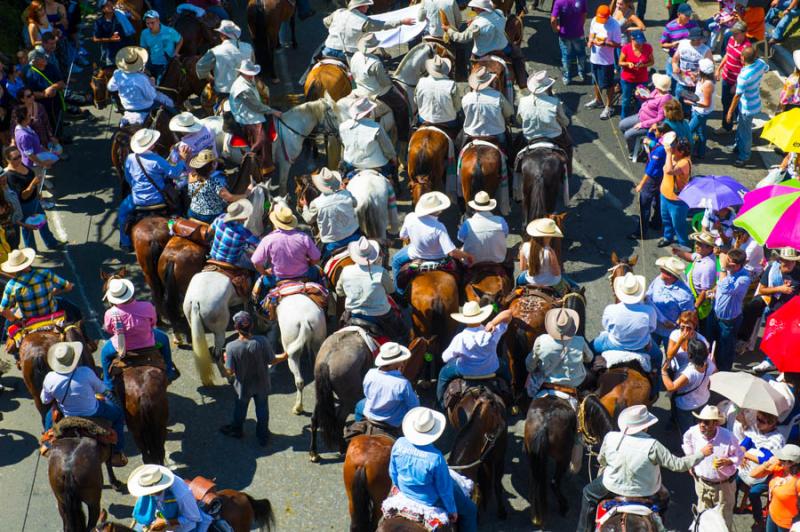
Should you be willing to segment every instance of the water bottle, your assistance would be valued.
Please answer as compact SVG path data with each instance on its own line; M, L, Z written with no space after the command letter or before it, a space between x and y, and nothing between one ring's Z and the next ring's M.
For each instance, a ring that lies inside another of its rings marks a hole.
M126 352L125 337L125 330L124 325L120 316L115 316L113 326L114 324L114 333L117 339L117 352L119 356L123 356Z

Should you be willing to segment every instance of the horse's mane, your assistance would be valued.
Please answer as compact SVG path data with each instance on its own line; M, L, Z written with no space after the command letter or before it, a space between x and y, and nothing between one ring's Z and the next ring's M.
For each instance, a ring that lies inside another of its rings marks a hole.
M595 394L589 394L584 398L579 407L578 416L579 429L583 435L587 443L591 445L595 443L588 440L595 440L599 444L607 433L614 430L614 423L612 418Z
M495 397L493 392L488 391L481 391L474 407L466 422L460 428L454 440L453 448L450 454L450 461L458 461L465 445L470 439L468 436L475 430L475 426L481 417L480 413L486 409L494 408L498 403L498 398Z
M430 54L434 53L433 52L429 43L425 42L421 42L412 48L405 54L403 56L400 62L396 68L393 74L399 74L404 69L406 65L412 58L416 58L416 55L420 49L424 47L428 48Z

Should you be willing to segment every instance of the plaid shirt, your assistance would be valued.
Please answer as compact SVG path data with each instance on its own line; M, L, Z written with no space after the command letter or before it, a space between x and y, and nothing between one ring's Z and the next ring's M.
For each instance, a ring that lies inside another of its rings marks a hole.
M32 270L17 275L6 284L0 304L0 310L12 310L16 307L21 312L23 320L50 314L57 310L57 302L53 295L53 291L64 288L69 284L66 280L46 269L30 269Z
M212 259L231 264L236 264L239 260L242 252L247 245L254 247L258 246L260 242L259 238L254 235L239 222L233 222L225 223L223 220L224 214L216 218L210 227L214 230L214 240L209 254Z

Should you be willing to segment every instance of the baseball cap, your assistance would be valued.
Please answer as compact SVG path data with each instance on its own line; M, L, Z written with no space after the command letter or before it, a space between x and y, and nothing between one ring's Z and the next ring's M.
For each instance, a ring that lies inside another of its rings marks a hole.
M154 10L149 10L143 15L143 20L145 20L149 18L153 18L158 19L160 20L160 16L158 12Z
M609 19L610 15L610 9L608 5L603 4L598 7L596 11L596 17L599 22L604 23Z
M694 27L689 30L688 35L689 39L691 40L702 39L703 35L702 29L698 27Z
M646 41L646 37L644 33L640 30L637 30L630 32L630 38L635 41L639 43L645 43Z
M233 320L234 328L238 330L242 330L249 331L252 327L252 318L249 312L245 311L239 311L233 316Z
M683 3L678 7L677 11L679 14L690 15L693 13L692 7L687 3Z

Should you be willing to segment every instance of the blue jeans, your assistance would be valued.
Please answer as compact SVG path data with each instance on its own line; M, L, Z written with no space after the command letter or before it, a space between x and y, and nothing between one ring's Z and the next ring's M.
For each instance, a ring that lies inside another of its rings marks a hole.
M324 244L322 248L321 257L321 263L325 261L331 256L334 251L343 247L350 243L359 240L362 234L359 228L353 234L340 240Z
M290 278L277 277L273 275L262 275L262 289L270 289L275 287L279 281L286 280ZM306 279L311 282L321 283L320 269L315 266L310 266L302 278Z
M755 114L743 112L740 105L738 112L738 125L736 131L736 146L737 160L748 162L751 156L752 142L752 124Z
M577 64L577 71L579 76L584 77L585 72L586 52L586 42L583 37L571 39L567 39L559 37L559 46L561 54L562 72L562 76L568 80L571 80L571 65L573 61Z
M255 394L249 397L241 398L237 397L234 403L233 420L232 424L236 429L241 430L245 420L251 398L255 404L256 424L256 434L259 439L266 439L268 435L269 414L268 397L266 394Z
M98 400L98 406L96 411L90 417L99 417L110 421L114 430L117 434L117 442L114 447L114 452L122 452L124 449L124 435L125 415L123 409L111 401L107 400ZM46 431L51 428L53 423L52 418L52 410L48 409L45 415L44 422L44 427Z
M761 500L761 495L768 492L768 483L766 480L762 482L759 482L752 486L750 486L748 498L752 509L751 514L754 520L761 523L763 519L763 508ZM741 488L744 484L741 480L737 479L737 482Z
M671 86L670 93L674 94L675 88L677 84L677 80L673 76L672 59L672 55L668 54L666 58L665 67L664 66L665 75L669 76L671 81Z
M131 195L128 195L123 199L118 208L118 217L119 241L121 247L132 247L132 241L125 231L125 226L128 220L135 209L135 206Z
M166 333L154 327L153 331L156 344L165 362L168 377L172 378L176 376L175 368L173 364L170 343L169 339ZM109 375L109 369L112 362L117 356L117 352L110 340L107 340L104 344L101 351L101 364L103 375L103 379L107 390L113 391L113 381Z
M364 411L365 406L366 402L366 398L363 398L357 402L354 409L354 415L355 421L361 421L365 420Z
M321 54L324 56L333 57L339 59L347 64L347 58L344 52L340 50L333 49L328 47L323 47Z
M461 532L477 532L478 528L477 523L477 518L478 512L477 507L473 501L463 493L463 491L453 482L454 497L458 516L458 530Z
M405 292L398 287L397 288L398 275L403 265L411 261L411 260L408 254L408 247L406 246L396 252L391 261L392 273L397 294L402 296Z
M777 18L781 11L787 11L785 15L776 24L772 33L772 38L777 41L783 40L786 31L797 17L800 16L800 8L796 8L788 10L787 9L792 2L789 0L784 0L776 7L770 8L766 16L766 20L770 22Z
M677 241L682 246L690 247L688 236L689 234L689 226L687 219L689 208L687 204L680 200L671 200L667 198L662 194L660 198L661 215L663 226L663 238L671 242Z
M34 215L44 213L44 210L41 205L39 199L34 199L32 201L21 203L23 218L27 218ZM38 231L47 249L55 248L59 243L52 233L47 222ZM33 230L25 228L21 228L22 239L24 246L36 250L37 248L33 232Z
M766 532L789 532L790 529L781 527L776 524L768 514L766 522Z
M209 224L213 222L214 220L220 214L213 214L207 215L198 213L194 211L190 208L188 209L187 216L195 219Z
M162 77L166 70L168 64L159 65L148 63L147 68L153 78L155 79L156 85L159 85Z
M620 79L621 89L621 110L620 117L623 119L636 113L636 100L634 97L634 91L638 84L634 82L630 82Z
M673 404L672 411L673 416L681 434L683 434L697 422L692 410L684 410L679 408Z
M642 228L646 234L649 225L660 226L662 223L660 205L660 193L659 189L661 179L649 176L639 195L640 213L642 217ZM640 228L636 226L637 233Z
M728 320L724 320L717 317L716 312L712 312L710 316L711 322L711 340L716 341L717 345L715 360L718 371L731 371L735 355L735 349L738 331L742 321L742 316L741 314L735 318Z
M701 158L705 156L707 139L706 125L709 115L703 115L693 112L689 123L690 131L690 136L698 138L694 144L694 150L696 155Z
M458 368L456 359L450 359L440 370L437 381L437 386L436 390L438 403L441 405L444 393L450 381L458 377L465 377ZM510 383L511 381L510 371L507 364L504 359L500 359L498 368L494 374Z

